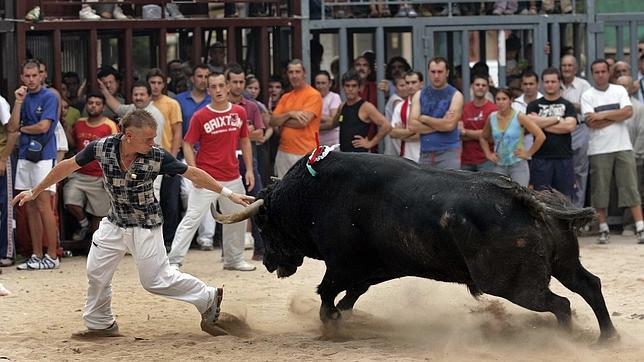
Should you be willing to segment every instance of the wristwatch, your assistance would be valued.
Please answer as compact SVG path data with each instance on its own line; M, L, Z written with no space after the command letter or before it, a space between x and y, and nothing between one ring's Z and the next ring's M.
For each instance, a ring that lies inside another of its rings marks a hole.
M562 118L561 116L557 116L556 119L557 120L557 124L560 124L562 122Z

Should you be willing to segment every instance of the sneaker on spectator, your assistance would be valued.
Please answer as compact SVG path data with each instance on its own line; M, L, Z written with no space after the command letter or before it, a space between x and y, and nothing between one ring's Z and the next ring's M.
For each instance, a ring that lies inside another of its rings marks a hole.
M77 333L73 333L72 336L77 338L100 337L117 337L121 336L118 325L115 320L108 328L102 329L96 329L88 328L84 331L79 332Z
M122 9L119 5L114 5L114 8L112 14L113 18L119 20L125 20L130 18L122 12L124 11Z
M38 262L36 263L35 261L30 263L28 260L27 265L27 267L30 269L36 270L55 269L59 267L60 263L59 257L55 259L51 258L48 254L45 254L43 258Z
M73 233L72 238L73 241L80 241L85 240L86 237L89 232L89 224L88 226L82 227L75 232Z
M609 232L607 231L601 231L598 240L598 244L607 244L609 241Z
M212 245L201 245L200 248L201 251L212 251L214 250L214 246Z
M36 6L29 11L28 11L26 15L25 16L25 20L35 22L41 20L41 10L39 6Z
M180 263L176 263L176 264L171 263L170 265L170 269L171 268L175 270L180 271L181 264Z
M166 12L169 16L169 18L176 19L182 19L186 17L180 12L178 7L177 4L172 3L168 3L167 5L166 3L165 10Z
M492 13L494 15L502 15L503 13L503 9L499 8L495 8Z
M398 11L395 15L394 17L407 17L408 15L408 10L406 7L400 6Z
M637 231L635 234L638 244L644 244L644 230L639 230L641 231Z
M415 8L409 7L411 8L407 8L407 16L410 18L414 18L418 17L418 13L413 9Z
M254 247L254 239L251 232L246 232L245 235L245 241L244 246L245 244L245 250L253 249Z
M11 266L14 264L14 260L10 258L0 258L0 267L6 267Z
M89 6L83 6L79 12L79 18L82 20L97 20L102 18L94 12L96 11Z
M34 254L32 254L30 258L26 261L25 262L18 265L17 268L19 270L28 270L30 269L28 265L31 264L36 264L40 262L42 260Z
M247 262L243 260L242 261L234 265L227 266L225 264L223 268L225 270L248 271L252 271L256 269L256 266Z

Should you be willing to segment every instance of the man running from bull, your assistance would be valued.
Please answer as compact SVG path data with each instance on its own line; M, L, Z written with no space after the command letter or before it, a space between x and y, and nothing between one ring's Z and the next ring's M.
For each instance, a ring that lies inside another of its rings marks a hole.
M195 277L180 272L170 267L164 246L162 228L162 215L158 201L154 198L153 183L157 175L173 175L180 174L191 180L194 184L222 194L238 204L245 205L254 198L236 194L224 187L205 172L197 168L188 166L178 161L168 153L154 144L157 125L153 117L144 110L135 110L125 116L122 122L122 133L90 142L83 150L74 157L58 163L37 186L14 197L13 203L22 205L33 200L49 186L55 184L83 166L97 160L103 172L105 184L111 200L111 209L107 217L102 220L98 229L94 234L87 262L87 273L89 284L83 317L87 330L76 335L81 336L118 336L118 326L111 311L111 281L118 264L127 251L131 253L137 266L141 283L146 290L152 293L194 304L202 315L201 330L214 335L221 334L221 330L215 325L219 315L223 292L221 288L210 287Z

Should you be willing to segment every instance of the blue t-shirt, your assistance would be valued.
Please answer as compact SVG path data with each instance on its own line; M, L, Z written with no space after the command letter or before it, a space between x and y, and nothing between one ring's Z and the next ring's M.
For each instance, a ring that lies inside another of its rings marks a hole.
M424 88L421 92L420 99L421 115L424 115L436 118L440 118L444 117L450 107L454 94L458 91L453 86L449 85L441 89L434 89L431 85ZM452 131L444 132L435 132L420 135L421 143L421 152L427 152L444 151L461 147L459 127L455 127Z
M52 121L50 126L47 132L42 134L29 134L21 133L19 141L19 159L25 159L27 147L31 139L38 141L43 147L42 156L42 160L47 160L56 159L57 144L55 137L55 131L58 121L58 98L53 92L45 88L41 88L41 90L35 93L28 93L21 107L21 115L20 126L28 126L36 124L43 120L47 119Z
M191 118L196 111L202 109L212 101L210 95L206 94L206 96L200 103L196 103L191 94L190 90L180 93L175 96L175 100L179 103L181 109L183 121L182 126L184 136L187 134Z

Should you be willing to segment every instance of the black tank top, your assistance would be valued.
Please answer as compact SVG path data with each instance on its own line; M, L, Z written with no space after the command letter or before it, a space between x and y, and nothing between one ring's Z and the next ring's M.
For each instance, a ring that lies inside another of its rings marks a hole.
M362 99L352 105L345 104L341 111L340 122L340 150L343 152L368 152L369 150L365 148L353 148L352 141L354 140L354 136L358 135L366 138L371 124L363 122L359 117L359 112L360 108L365 101Z

